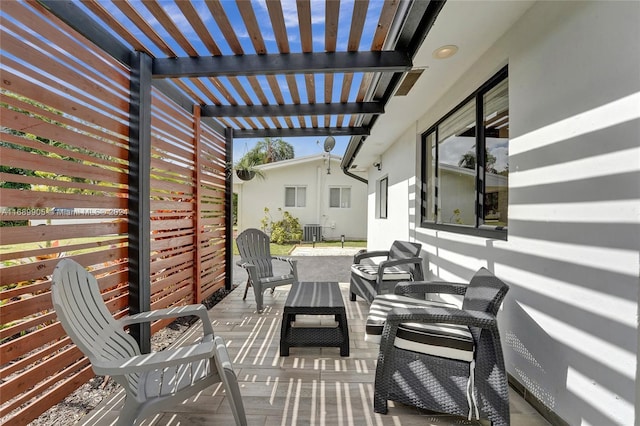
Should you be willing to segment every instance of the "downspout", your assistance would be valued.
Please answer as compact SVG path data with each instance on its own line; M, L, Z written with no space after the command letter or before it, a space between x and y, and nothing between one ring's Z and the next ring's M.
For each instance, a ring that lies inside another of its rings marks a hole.
M316 196L316 223L321 224L322 212L323 208L322 204L322 200L324 197L324 187L322 181L322 166L318 166L316 169L316 189L317 187Z

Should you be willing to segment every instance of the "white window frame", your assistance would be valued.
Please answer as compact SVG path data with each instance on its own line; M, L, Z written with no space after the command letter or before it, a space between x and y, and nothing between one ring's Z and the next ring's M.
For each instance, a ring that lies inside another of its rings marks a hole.
M388 219L388 176L386 176L377 181L377 217L380 219Z
M306 197L307 187L302 185L285 185L284 204L285 208L302 208L306 207ZM294 205L287 205L287 189L294 189ZM300 191L304 189L304 197L301 201Z
M330 186L329 189L329 208L340 208L344 209L347 208L351 208L351 196L352 188L349 186ZM333 190L339 190L339 206L332 206L331 203L332 202L331 198L331 194ZM345 200L345 191L348 190L348 200Z

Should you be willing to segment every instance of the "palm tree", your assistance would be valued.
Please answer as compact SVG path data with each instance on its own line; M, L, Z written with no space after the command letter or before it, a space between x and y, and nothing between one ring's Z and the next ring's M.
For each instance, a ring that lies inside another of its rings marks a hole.
M475 169L476 165L476 155L474 151L469 151L460 158L458 165L460 167L470 169ZM493 173L497 173L494 167L496 161L496 157L492 154L486 151L485 152L485 168L487 172Z
M265 164L294 158L295 155L293 146L281 138L274 138L266 137L262 140L258 141L255 147L245 155L249 155L254 159L260 159L259 163Z

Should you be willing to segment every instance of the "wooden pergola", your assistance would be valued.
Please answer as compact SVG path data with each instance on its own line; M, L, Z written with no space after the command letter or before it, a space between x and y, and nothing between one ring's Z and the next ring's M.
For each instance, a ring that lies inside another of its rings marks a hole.
M141 72L152 84L189 111L199 104L201 117L210 117L209 123L222 132L232 129L234 138L321 136L350 136L349 153L357 152L390 98L408 75L406 84L413 82L412 59L429 31L445 2L432 0L360 0L347 4L334 0L323 2L265 0L269 20L258 20L260 3L242 0L236 2L215 0L163 2L148 0L133 4L125 1L113 1L111 11L100 0L77 1L39 0L43 5L89 40L127 66L141 66ZM363 39L364 26L374 22L375 30ZM313 37L324 36L324 44L319 48ZM231 18L239 17L243 25L233 27ZM322 22L315 22L318 10L323 11ZM146 17L150 15L157 21L154 26Z

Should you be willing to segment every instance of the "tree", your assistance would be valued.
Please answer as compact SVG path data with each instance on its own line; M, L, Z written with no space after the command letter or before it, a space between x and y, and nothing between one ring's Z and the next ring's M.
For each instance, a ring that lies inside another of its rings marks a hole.
M476 156L474 151L469 151L463 155L458 162L458 166L464 168L471 169L475 170L476 166ZM493 173L497 173L494 168L497 158L489 152L485 151L485 168L486 172Z
M255 147L245 154L245 157L248 157L253 160L257 164L265 164L294 158L295 155L293 146L281 138L273 138L267 137L262 140L258 141Z

